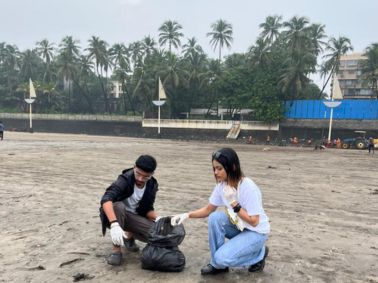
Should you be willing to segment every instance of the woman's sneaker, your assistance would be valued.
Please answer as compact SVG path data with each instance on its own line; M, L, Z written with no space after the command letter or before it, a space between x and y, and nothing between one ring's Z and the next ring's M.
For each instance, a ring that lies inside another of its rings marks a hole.
M259 262L255 264L250 266L248 270L250 272L259 272L263 271L263 270L265 266L265 260L269 253L269 249L266 245L265 249L265 253L263 259Z
M209 264L205 266L201 269L201 274L204 275L214 275L220 273L228 272L229 270L229 268L228 267L221 269L216 268L214 267L210 264Z

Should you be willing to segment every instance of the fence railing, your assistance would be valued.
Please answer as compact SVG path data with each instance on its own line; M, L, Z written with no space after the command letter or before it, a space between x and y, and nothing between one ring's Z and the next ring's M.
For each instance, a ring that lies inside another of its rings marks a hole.
M71 120L94 121L142 121L142 116L133 116L111 115L99 115L77 114L32 114L32 118L38 120ZM29 113L0 113L0 118L7 119L5 118L12 119L29 119Z

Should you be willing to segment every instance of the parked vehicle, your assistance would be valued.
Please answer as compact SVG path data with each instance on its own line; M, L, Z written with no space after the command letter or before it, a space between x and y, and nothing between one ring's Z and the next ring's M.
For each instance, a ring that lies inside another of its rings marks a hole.
M366 138L366 131L355 131L356 134L358 134L360 135L356 137L343 139L342 144L342 148L344 149L353 148L360 149L364 149L368 148L369 142L369 138ZM374 139L374 147L377 148L378 148L378 139Z
M368 145L368 141L365 139L361 137L356 137L358 138L347 138L343 140L342 144L342 148L344 149L353 148L362 149L366 149Z

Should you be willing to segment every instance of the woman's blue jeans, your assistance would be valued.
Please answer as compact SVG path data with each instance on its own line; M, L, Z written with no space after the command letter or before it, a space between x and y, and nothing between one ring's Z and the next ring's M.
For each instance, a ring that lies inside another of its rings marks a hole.
M265 243L268 237L268 234L262 234L246 229L242 231L238 230L229 220L225 212L221 211L217 211L210 214L208 221L208 229L209 245L211 253L211 259L210 264L214 267L220 269L228 267L244 267L252 265L262 260L265 252ZM229 239L227 242L225 238Z

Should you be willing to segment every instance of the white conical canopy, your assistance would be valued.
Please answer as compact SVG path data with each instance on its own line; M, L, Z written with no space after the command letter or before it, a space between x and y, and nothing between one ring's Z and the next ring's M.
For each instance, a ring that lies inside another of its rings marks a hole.
M162 99L163 99L163 100L167 98L165 92L164 88L160 79L160 76L159 78L159 100Z
M332 92L332 98L336 100L339 100L343 99L343 95L340 87L339 82L336 75L334 73L333 77Z
M35 89L34 87L31 79L29 79L29 91L30 97L31 99L36 98L36 94Z

